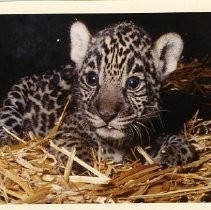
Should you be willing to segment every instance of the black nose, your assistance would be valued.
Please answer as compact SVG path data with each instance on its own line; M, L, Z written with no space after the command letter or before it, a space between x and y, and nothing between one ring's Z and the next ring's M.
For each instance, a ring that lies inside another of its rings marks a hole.
M116 112L110 112L112 113L108 112L104 112L100 111L99 113L99 117L105 122L108 123L116 117L118 113Z

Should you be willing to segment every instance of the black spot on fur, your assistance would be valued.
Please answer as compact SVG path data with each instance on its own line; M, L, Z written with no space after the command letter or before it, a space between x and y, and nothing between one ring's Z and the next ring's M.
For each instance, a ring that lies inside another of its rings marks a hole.
M28 89L26 84L23 84L23 87L26 91Z
M133 58L135 57L130 57L132 58L128 59L127 68L127 73L129 73L131 71L134 64L135 59Z
M118 32L117 35L119 39L118 42L119 40L120 44L124 46L125 48L126 44L123 39L121 34Z
M10 114L2 114L1 117L1 119L5 119L11 116Z
M6 120L5 125L7 126L11 126L18 121L15 120L17 119L9 118L10 119Z
M40 94L35 94L35 96L34 96L38 101L42 99L41 98Z
M67 103L67 98L68 94L69 93L65 92L63 93L59 96L58 96L57 100L57 104L60 105L64 105L65 106L66 101Z
M131 52L130 49L127 49L123 52L124 56L126 56Z
M36 127L38 126L38 117L35 115L32 116L33 126Z
M104 62L110 66L110 63L108 63L108 59L107 56L105 56L104 61ZM108 68L109 68L109 67L108 66Z
M150 51L147 51L145 55L146 55L147 59L150 60L152 58L151 55Z
M49 119L49 128L52 128L55 123L55 119L56 121L55 116L52 112L52 114L50 114Z
M88 66L93 69L94 69L95 65L93 61L92 61L88 63Z
M45 104L49 99L49 94L47 92L45 95L44 93L43 100Z
M21 126L19 125L15 125L13 128L13 129L16 133L20 133L21 131Z
M133 68L133 73L143 72L143 67L137 64L136 65L134 69Z
M55 105L53 100L49 100L47 109L50 110L54 109Z
M138 39L137 39L133 41L133 44L137 47L139 47L140 42L139 41Z
M111 148L109 146L108 153L111 154L115 154L115 151Z
M21 92L21 88L17 85L16 85L12 87L14 88L13 89L18 92Z
M4 101L4 105L7 106L11 106L12 104L12 103L11 99L7 99Z
M102 47L104 50L105 54L109 54L109 50L107 44L105 43L103 43Z
M181 149L182 154L187 154L187 149L183 147Z
M171 155L175 154L174 153L171 147L168 148L168 153Z
M22 118L22 114L16 111L13 111L12 114L14 116L17 118Z
M24 113L24 106L21 102L17 101L15 102L18 112L22 114Z
M36 104L34 104L34 109L37 115L39 113L40 109L40 107Z
M43 123L45 123L47 119L47 118L45 113L42 113L41 116L42 121L43 119Z
M22 97L19 92L13 92L12 91L11 96L17 99L21 99Z
M127 37L125 37L125 40L128 42L131 40Z

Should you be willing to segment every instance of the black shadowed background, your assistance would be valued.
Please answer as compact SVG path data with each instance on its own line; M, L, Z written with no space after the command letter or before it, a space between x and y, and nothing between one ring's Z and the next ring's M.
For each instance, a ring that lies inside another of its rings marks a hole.
M0 97L1 101L5 97L6 93L10 88L20 77L36 73L37 74L53 69L60 65L65 64L69 62L69 28L72 22L76 20L81 20L88 26L89 30L93 33L111 24L126 20L130 20L143 27L151 36L154 40L164 33L169 32L178 32L182 37L185 43L185 47L183 53L183 61L191 60L194 58L201 59L210 54L211 44L211 13L165 13L159 14L153 13L151 14L86 14L44 15L0 15L0 23L1 27L0 34ZM169 117L172 120L176 119L179 121L183 121L194 113L198 107L198 99L183 95L171 96L164 96L164 103L166 103L168 109L172 109L175 114Z

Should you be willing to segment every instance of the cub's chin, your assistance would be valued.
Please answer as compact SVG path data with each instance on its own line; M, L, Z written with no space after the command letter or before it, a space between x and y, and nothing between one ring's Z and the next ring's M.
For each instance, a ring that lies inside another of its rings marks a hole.
M104 139L109 139L120 140L125 138L125 133L123 131L108 127L100 127L102 128L97 128L96 131L97 135Z

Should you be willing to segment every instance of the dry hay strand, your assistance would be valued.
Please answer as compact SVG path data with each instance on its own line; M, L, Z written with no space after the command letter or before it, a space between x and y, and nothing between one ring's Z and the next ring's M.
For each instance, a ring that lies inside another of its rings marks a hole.
M163 87L164 90L177 90L186 92L195 95L201 95L207 97L207 96L211 96L211 82L210 84L211 78L211 67L209 66L211 62L211 56L206 56L203 61L199 62L198 60L193 60L192 62L188 63L180 63L178 66L177 70L171 74L171 75L166 81Z
M1 194L0 198L2 203L10 203L14 204L27 203L108 203L143 202L177 202L186 199L189 201L201 201L206 194L211 191L210 165L211 155L207 154L197 161L181 167L162 169L157 164L149 165L142 165L138 163L126 163L117 165L107 162L102 163L100 171L89 166L87 170L91 169L92 174L95 173L95 176L72 175L60 174L58 170L60 166L55 157L50 154L38 143L40 139L30 141L25 145L21 145L10 147L4 147L1 149L0 170L0 176L1 182L0 186ZM104 174L108 173L109 177ZM196 170L198 171L190 172Z
M110 161L98 161L97 153L92 149L94 162L93 167L89 166L76 156L76 151L74 147L69 151L64 148L60 148L54 144L53 139L61 123L65 113L65 108L63 114L55 126L45 138L37 138L31 133L28 134L28 139L21 139L9 132L8 133L18 141L18 145L0 147L0 204L7 204L40 203L46 204L49 203L55 204L68 203L126 203L149 202L192 202L211 201L211 121L206 121L198 118L197 114L186 123L183 135L187 137L199 155L198 159L187 165L164 169L154 163L153 161L143 149L139 147L137 149L149 163L148 165L143 165L137 161L132 161L127 159L121 164L115 164ZM191 73L188 78L184 76L187 80L178 80L178 77L170 83L170 79L166 84L169 88L173 83L173 86L181 89L189 90L193 87L194 81L194 77ZM46 147L53 147L54 149L67 155L68 159L66 166L61 165L55 156L49 153ZM85 168L86 173L76 175L72 170L72 165L75 161ZM192 63L189 70L196 71L195 75L199 75L198 70L191 68ZM64 173L61 172L60 168L64 168ZM179 74L184 74L178 69ZM190 67L184 66L180 68L188 68Z

